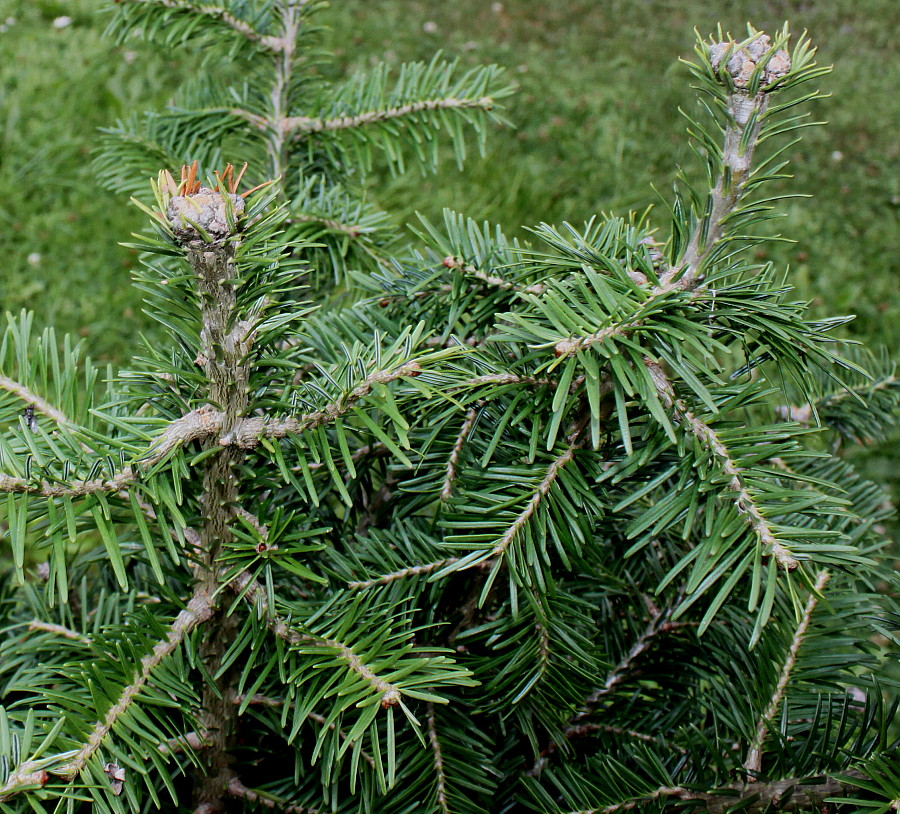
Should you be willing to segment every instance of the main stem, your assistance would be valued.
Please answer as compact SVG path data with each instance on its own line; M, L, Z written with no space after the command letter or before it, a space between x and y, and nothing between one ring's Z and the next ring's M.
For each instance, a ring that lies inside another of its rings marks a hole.
M236 277L233 242L218 246L203 243L188 247L188 259L196 275L202 315L201 348L197 362L203 366L209 384L208 401L223 413L223 432L230 432L245 413L248 403L248 369L244 361L247 350L244 326L235 317L235 288L229 281ZM209 734L207 747L202 753L205 771L195 782L194 801L196 814L216 814L225 810L224 801L230 779L229 754L233 739L237 708L232 702L234 677L232 669L218 676L224 654L235 638L237 620L219 605L205 626L199 651L207 677L204 683L198 726ZM220 448L216 436L204 442L204 448L215 448L221 451L204 459L202 494L200 500L203 519L197 577L212 597L221 586L223 570L219 560L222 549L231 539L230 525L238 499L238 486L235 471L245 453L237 446Z
M271 177L278 180L279 188L284 192L287 140L287 131L283 124L289 112L289 97L295 47L300 23L300 9L298 4L292 0L280 0L279 7L282 25L279 39L279 48L275 58L275 77L270 97L271 117L268 123L270 134L268 149L271 167Z

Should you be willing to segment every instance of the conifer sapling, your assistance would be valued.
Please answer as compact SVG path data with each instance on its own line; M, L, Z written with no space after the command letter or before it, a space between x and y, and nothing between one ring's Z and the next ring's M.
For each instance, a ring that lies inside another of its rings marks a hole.
M305 261L322 260L303 237L285 227L294 209L277 181L246 193L232 166L200 183L197 165L157 176L138 283L168 342L149 342L100 394L98 370L50 333L32 335L30 315L11 320L0 351L3 490L16 582L4 592L0 725L0 804L5 810L230 811L611 814L631 810L820 810L825 803L887 814L900 798L896 743L897 584L878 525L891 513L882 491L836 454L838 444L881 437L895 420L900 390L890 361L846 350L831 334L844 320L811 321L784 274L746 258L760 222L777 214L779 194L760 192L784 178L780 137L805 124L796 88L822 74L807 39L751 31L745 40L699 40L691 68L704 102L689 130L708 174L702 187L679 179L664 238L645 216L536 227L527 245L449 211L442 226L422 221L421 244L357 279L373 296L343 308L304 305ZM211 15L234 31L257 31L237 6L157 5Z

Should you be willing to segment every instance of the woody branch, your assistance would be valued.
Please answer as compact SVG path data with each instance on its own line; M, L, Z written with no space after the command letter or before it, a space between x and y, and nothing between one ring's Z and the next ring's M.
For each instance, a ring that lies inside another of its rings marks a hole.
M731 77L734 90L728 95L727 108L728 119L721 159L722 169L709 198L706 215L699 218L680 261L661 276L659 289L663 291L673 288L689 290L702 282L703 266L724 234L727 218L738 207L750 178L753 157L770 97L764 88L751 95L748 89L752 76L762 62L761 88L787 74L791 68L790 56L783 49L769 56L770 40L766 34L760 34L744 48L734 49L734 43L715 43L710 50L710 58L713 69L718 70L725 56L729 56L725 69Z
M681 258L673 266L661 261L659 284L650 289L650 296L630 319L607 326L593 334L560 340L555 347L556 356L570 356L585 348L634 331L641 327L650 313L659 307L661 298L679 291L692 292L703 283L705 266L714 255L714 251L725 235L728 219L739 207L751 175L752 163L770 96L764 88L752 96L747 89L752 75L762 61L763 86L786 75L791 67L790 55L781 50L767 57L771 45L768 36L761 34L745 48L734 50L734 43L724 42L711 45L710 57L714 69L718 69L724 56L731 52L726 67L734 87L726 102L728 119L721 156L721 169L714 187L710 192L705 213L698 218Z
M141 659L140 666L132 682L123 688L116 701L107 711L103 719L96 723L86 741L74 754L67 763L52 772L67 780L72 780L81 772L103 743L117 722L128 709L149 680L153 671L175 650L189 633L200 624L209 619L212 613L212 601L210 595L199 585L185 608L179 613L169 628L165 638L155 644L151 651ZM0 804L20 793L45 784L48 778L47 773L37 762L25 761L13 772L0 790Z

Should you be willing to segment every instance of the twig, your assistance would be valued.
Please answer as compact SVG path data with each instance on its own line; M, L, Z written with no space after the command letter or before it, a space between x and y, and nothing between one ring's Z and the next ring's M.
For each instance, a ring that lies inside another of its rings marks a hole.
M350 670L366 681L373 689L381 695L381 706L385 708L395 706L400 702L402 694L398 687L382 679L370 669L350 647L336 640L331 640L304 633L290 627L268 604L265 591L257 580L253 579L247 572L243 572L231 584L249 602L255 603L266 620L269 627L274 633L288 643L295 646L314 646L337 650L337 657L344 661Z
M637 329L642 326L647 308L656 308L658 299L673 291L692 291L703 283L702 266L724 235L724 223L740 202L751 171L753 157L769 98L765 91L751 98L737 78L734 83L739 87L728 99L729 122L726 128L722 158L723 170L709 196L708 217L699 217L680 262L674 265L661 264L660 284L651 289L649 298L643 303L635 316L625 322L608 326L590 335L562 340L555 347L556 356L570 356L582 349ZM742 49L736 56L740 64L734 66L733 75L740 75L751 63L755 68L757 54L766 53L768 45L760 50L751 45L750 51ZM766 71L773 77L783 75L790 69L790 60L784 51L774 54ZM756 39L760 44L769 42L765 34Z
M465 442L472 430L483 401L468 411L453 446L446 468L445 476L440 496L441 501L446 501L453 495L453 484L456 478L458 462Z
M221 5L210 3L198 3L187 0L119 0L122 4L143 5L154 5L175 10L180 10L197 13L219 21L251 41L270 51L279 52L284 49L281 38L261 34L246 22L236 17Z
M76 481L67 486L43 481L37 483L21 478L0 474L0 492L29 493L48 497L65 496L78 496L102 492L118 491L134 478L129 467L107 479L97 479ZM8 377L0 375L0 389L5 390L53 421L61 427L73 430L79 429L64 413L24 385ZM79 442L80 447L87 452L93 454L93 450L83 442Z
M756 41L733 55L727 67L738 87L729 95L727 106L729 120L726 129L721 163L723 168L709 197L708 216L699 218L679 263L661 275L658 290L662 292L673 289L690 290L701 282L703 262L707 259L723 236L726 217L736 210L750 177L754 153L769 103L769 94L763 90L751 97L746 88L745 76L752 72L759 58L768 51L769 38L761 33ZM786 52L781 51L771 56L766 70L771 79L787 73L792 65ZM711 57L715 62L717 51L720 59L731 43L718 43L711 49Z
M627 811L647 804L659 799L674 798L681 800L695 800L694 794L682 787L669 787L665 786L657 789L639 797L620 803L597 809L583 810L570 814L612 814L616 812Z
M432 572L446 566L457 562L459 558L453 557L425 564L413 566L383 575L369 580L349 582L347 586L350 589L366 589L378 585L388 584L394 581Z
M857 791L857 787L833 777L822 776L814 778L792 778L769 782L761 782L724 787L708 792L698 792L679 786L663 786L647 793L618 803L599 808L583 809L568 814L615 814L644 806L655 801L675 800L695 802L695 808L710 814L722 814L742 803L739 810L747 812L818 810L830 797L842 797ZM861 773L852 770L844 773L849 776L864 777Z
M141 462L143 466L154 466L175 449L188 443L218 434L223 426L224 415L207 404L169 423L159 435ZM91 480L76 480L67 485L41 481L37 483L23 478L0 474L0 492L28 493L48 497L81 496L103 492L119 492L138 479L138 473L129 466L107 478L99 478ZM46 413L67 427L69 423L62 414L46 405L51 412Z
M290 109L290 94L294 64L294 55L301 22L300 3L280 2L277 7L281 25L281 51L274 65L274 80L269 99L271 112L266 121L268 138L266 147L271 164L270 170L272 178L282 179L280 183L282 196L285 197L284 182L287 164L287 134L282 124Z
M421 367L417 361L411 361L391 371L377 371L371 374L357 387L337 401L327 405L323 409L303 415L298 418L272 419L265 416L256 416L239 421L230 431L219 439L219 444L224 447L233 445L246 449L256 447L262 438L279 438L313 429L330 422L351 410L356 403L371 393L374 386L418 375L421 371Z
M809 597L804 611L793 637L775 689L766 708L758 722L755 735L747 753L747 757L743 765L745 770L756 774L761 772L762 748L769 731L771 723L779 708L796 662L797 656L804 639L812 614L816 607L821 593L825 587L830 577L830 573L824 570L819 573L812 592Z
M236 505L233 510L234 515L243 519L256 531L260 538L262 544L268 546L269 532L268 527L263 524L256 516L242 507ZM277 546L272 546L272 548L277 548Z
M552 462L545 476L534 492L531 498L523 510L517 517L491 551L491 559L495 560L504 556L507 550L522 529L528 522L550 490L557 479L561 471L574 457L576 449L581 445L577 440L568 446L566 450Z
M624 335L630 331L639 328L646 318L643 314L651 307L657 307L653 297L644 301L634 316L626 321L612 324L592 334L560 340L554 347L554 352L557 357L571 356L584 349L596 344L602 343L611 338Z
M138 478L129 466L107 479L97 479L86 481L75 481L66 486L43 481L39 485L22 479L0 474L0 492L13 492L35 494L47 497L80 496L102 492L119 492L124 499L129 499L128 485ZM58 409L23 385L8 378L0 376L0 387L15 395L26 403L34 406L37 411L64 427L78 429L67 416ZM136 502L146 517L154 522L158 518L152 505L137 497ZM184 528L184 536L195 549L199 543L199 536L193 529ZM84 443L79 442L82 449L90 454L94 454L94 450Z
M212 614L213 607L210 597L200 589L191 598L186 608L180 612L173 622L166 637L155 645L150 653L141 659L140 669L131 684L125 687L116 702L107 712L103 720L96 723L87 741L60 773L69 778L77 775L100 746L120 716L127 710L134 699L146 684L153 670L169 655L174 652L186 636L199 624L209 619Z
M248 788L236 777L232 777L228 784L227 793L234 798L244 800L250 803L256 803L262 807L271 810L277 810L289 814L325 814L320 810L306 806L286 803L273 797Z
M775 407L775 411L779 418L806 426L808 426L812 418L813 412L812 404L808 403L802 406L780 405Z
M230 432L248 411L250 366L248 354L251 337L250 325L238 319L236 243L232 239L208 244L191 224L183 225L177 210L169 213L176 237L195 276L202 326L196 363L202 366L206 382L205 405L169 427L155 449L155 455L169 443L178 445L201 439L204 452L217 451L202 460L202 487L198 502L202 519L194 575L211 596L217 596L225 580L222 554L232 540L232 527L240 498L237 472L245 457L241 449L222 449L218 443L218 434ZM221 670L224 656L237 634L237 617L221 605L212 611L196 651L208 678L202 684L200 704L196 716L197 726L208 734L208 744L201 754L201 771L195 776L193 794L195 811L222 812L227 785L233 774L230 766L238 711L229 702L240 668L233 664ZM234 233L224 212L224 194L219 205L213 197L212 216L217 205L222 209L221 237Z
M38 630L51 633L75 641L88 645L91 643L91 637L57 624L35 619L28 623L28 630Z
M382 110L373 110L351 116L343 116L332 119L317 118L302 116L286 117L280 120L281 131L296 140L312 133L330 132L373 124L413 115L427 111L455 109L478 109L488 111L495 105L490 97L483 97L477 100L461 99L449 97L421 101Z
M673 410L678 421L684 423L690 431L720 463L723 472L730 478L729 487L736 496L735 505L741 515L745 517L764 549L771 549L771 554L783 569L790 571L798 569L799 562L777 539L767 520L760 511L753 496L745 484L741 470L734 461L728 449L710 425L698 418L676 397L674 389L661 366L646 358L644 362L651 374L655 387L666 407Z
M864 396L870 396L874 393L897 386L899 380L893 375L888 375L870 384L865 384L858 387L849 387L824 397L816 403L816 407L821 410L847 399L859 400L861 392ZM813 405L808 403L803 405L780 405L775 407L776 414L781 418L788 421L793 421L803 425L810 425L813 415Z
M24 493L46 497L75 497L101 493L118 493L137 479L131 467L127 467L110 478L100 478L92 480L79 480L73 481L67 485L54 483L44 480L37 482L23 478L11 476L0 473L0 493Z
M182 751L187 747L195 751L199 751L208 745L208 733L188 732L181 736L168 739L157 747L157 751L161 754L165 756L173 754Z
M446 793L446 777L444 771L442 752L437 733L435 722L434 704L428 701L427 708L427 726L429 742L433 753L433 760L436 776L436 801L442 814L450 814Z
M463 383L466 387L475 387L487 384L496 384L500 385L507 384L529 385L536 386L554 386L558 384L556 380L545 378L540 378L529 376L521 376L511 373L499 373L495 374L487 374L467 380ZM585 380L582 375L575 378L579 385ZM573 387L577 385L573 381Z
M607 675L603 685L593 693L585 700L584 707L574 718L573 722L581 721L591 714L594 708L601 699L608 695L632 672L634 663L647 650L658 635L670 630L671 626L666 624L669 608L653 612L645 629L628 652Z
M453 256L444 258L443 265L447 268L461 271L473 278L478 280L491 287L522 293L541 295L546 290L546 286L540 283L521 285L495 275L491 275L484 271Z
M221 432L226 414L208 405L204 405L171 422L157 438L142 462L145 466L151 466L162 460L173 450L196 440L202 440Z
M586 734L581 722L591 715L600 701L607 696L632 673L634 663L651 645L658 635L671 629L671 623L667 622L669 608L661 610L653 609L648 624L629 651L607 675L603 685L586 698L580 711L573 717L563 733L566 740ZM531 768L526 772L526 776L537 776L543 771L552 755L557 751L559 744L551 741L541 753Z
M64 414L44 399L34 393L30 389L8 377L0 375L0 388L10 393L29 405L33 406L36 411L51 419L58 424L70 427L70 423Z
M130 705L146 684L153 670L169 655L176 650L185 637L198 625L210 617L212 613L212 602L205 592L198 590L189 601L187 607L178 614L169 628L166 638L158 642L148 654L141 659L140 668L132 682L123 689L117 700L110 708L102 720L96 723L87 740L68 762L53 772L70 781L81 772L102 743L120 717L129 709ZM0 791L0 802L4 802L18 793L45 783L47 778L46 772L37 770L34 762L29 761L22 764L9 777Z
M269 127L269 122L267 118L238 107L228 108L228 113L236 117L246 121L251 124L259 130L266 131Z

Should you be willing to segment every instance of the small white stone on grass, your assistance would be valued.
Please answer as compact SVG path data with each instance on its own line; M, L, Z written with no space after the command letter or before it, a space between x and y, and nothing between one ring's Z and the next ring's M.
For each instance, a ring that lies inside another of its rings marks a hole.
M60 16L54 19L52 24L54 28L58 29L62 29L72 24L73 20L70 16L64 16Z

